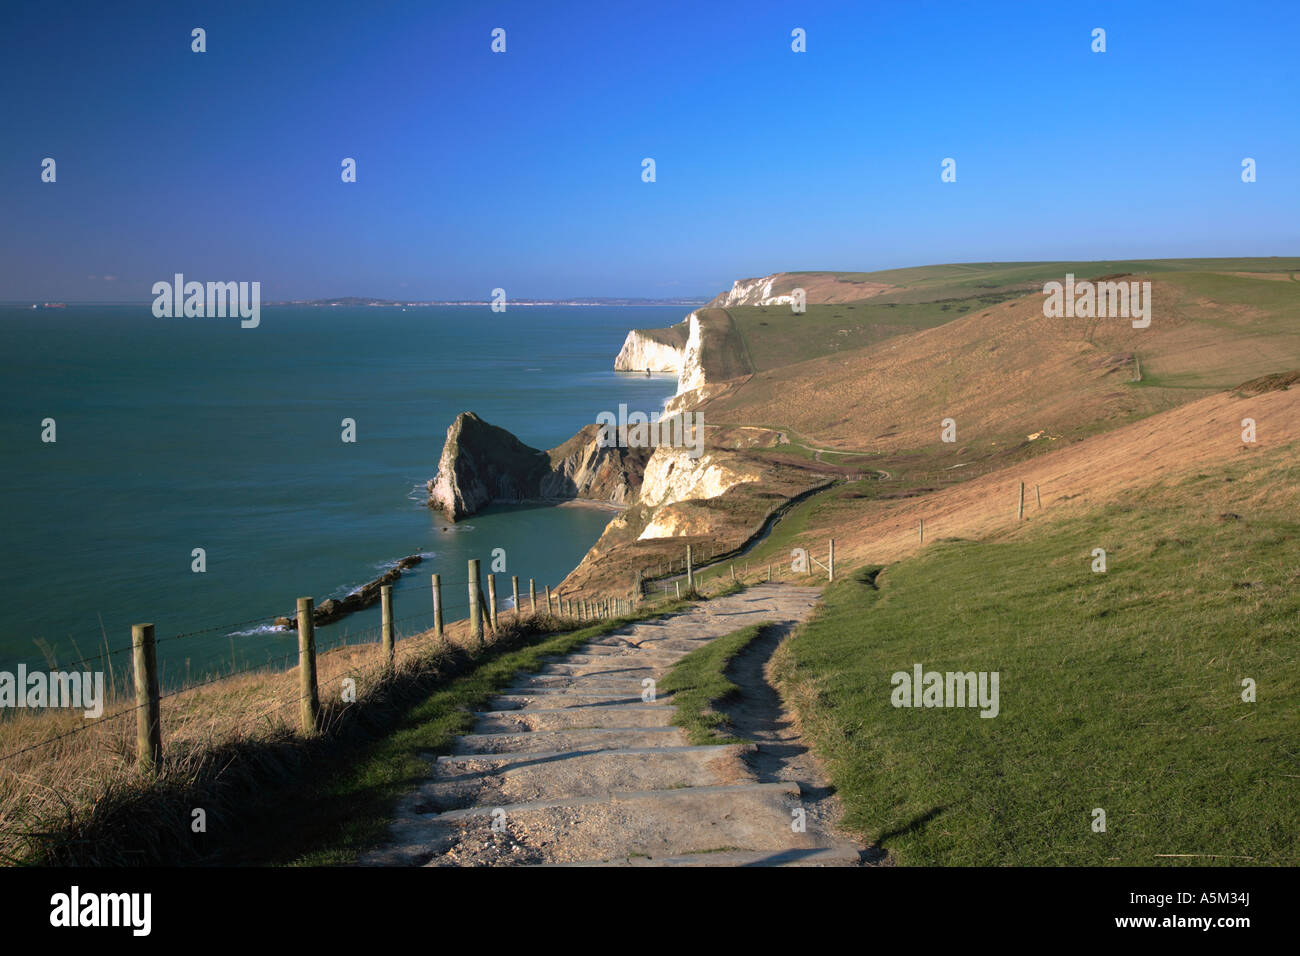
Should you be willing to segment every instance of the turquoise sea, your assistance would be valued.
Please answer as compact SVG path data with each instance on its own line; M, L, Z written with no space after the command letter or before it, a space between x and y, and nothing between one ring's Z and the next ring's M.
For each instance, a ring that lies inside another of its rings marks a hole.
M263 307L259 328L241 329L238 319L156 319L147 305L40 309L0 307L0 464L2 478L0 670L55 661L64 666L109 648L129 648L132 623L155 623L163 682L284 659L296 649L296 637L265 626L272 616L292 613L297 596L341 597L407 554L422 553L426 561L404 575L393 593L400 633L431 623L430 573L443 573L449 620L464 617L466 558L481 558L486 572L493 548L505 549L508 575L556 586L597 538L613 513L589 506L498 507L454 525L425 507L425 481L434 475L446 429L458 412L469 409L538 448L552 447L623 401L633 410L656 411L675 388L674 376L614 373L611 365L628 329L680 322L685 307L513 307L495 314L485 306L407 308ZM371 638L379 620L376 606L318 631L321 645ZM356 420L356 443L342 441L344 418ZM206 551L206 572L192 571L194 548ZM42 421L54 419L56 442L42 442Z

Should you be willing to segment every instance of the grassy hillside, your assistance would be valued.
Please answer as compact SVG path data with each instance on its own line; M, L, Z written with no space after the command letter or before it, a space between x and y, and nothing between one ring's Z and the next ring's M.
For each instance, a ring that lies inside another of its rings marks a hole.
M875 454L918 453L937 458L944 467L988 456L1037 432L1075 439L1133 421L1260 375L1300 368L1300 284L1285 274L1246 274L1245 267L1259 265L1244 259L1234 274L1171 270L1151 275L1154 314L1149 329L1133 329L1128 319L1050 319L1043 317L1041 286L1030 295L981 306L979 298L892 306L883 295L862 303L819 307L802 317L776 308L733 310L759 373L702 407L713 422L744 422L789 429L826 448ZM957 443L944 447L939 423L947 417L957 423ZM947 322L943 306L976 309ZM825 354L795 361L812 350ZM1008 293L992 289L989 300ZM890 312L905 320L891 324Z
M1300 805L1292 797L1300 769L1300 715L1291 704L1300 692L1300 661L1295 640L1300 604L1295 585L1300 558L1300 474L1293 445L1287 454L1199 474L1130 495L1125 502L1006 531L981 541L945 540L878 573L862 568L828 589L822 613L779 652L780 674L846 806L846 823L908 864L1146 864L1172 862L1299 864ZM987 720L971 709L904 709L891 706L891 675L919 663L927 670L1000 672L1000 714ZM1108 550L1109 570L1103 574L1090 570L1096 546ZM1258 703L1242 702L1242 679L1257 681ZM1107 831L1092 832L1092 810L1106 811Z
M805 314L795 315L788 306L748 306L729 309L745 338L756 371L764 371L877 343L885 338L930 328L1029 294L1040 300L1042 285L1072 272L1078 280L1125 274L1129 279L1158 276L1219 303L1256 305L1272 314L1300 301L1300 258L1214 259L953 264L864 273L792 273L779 291L802 276L809 277L810 294L825 277L864 284L862 300L832 304L810 304ZM891 288L876 292L883 284Z
M1120 273L1149 274L1176 272L1253 272L1289 275L1300 271L1300 257L1259 257L1255 258L1227 258L1009 262L955 263L866 272L833 272L841 281L888 284L899 288L890 294L901 300L912 294L925 296L975 294L981 290L1023 286L1038 286L1072 272L1080 279Z

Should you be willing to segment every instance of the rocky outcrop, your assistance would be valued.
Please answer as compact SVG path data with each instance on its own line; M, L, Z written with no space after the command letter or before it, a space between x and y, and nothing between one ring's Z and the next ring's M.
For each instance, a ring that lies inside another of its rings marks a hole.
M470 515L492 501L520 501L540 497L541 482L550 470L550 461L545 452L527 446L508 431L488 423L472 412L462 412L448 429L435 477L428 482L428 504L454 521Z
M601 425L593 424L584 427L573 438L548 452L551 468L541 481L540 490L542 498L558 499L573 498L605 502L618 505L627 505L635 498L641 485L646 465L655 449L649 448L600 447Z
M624 506L635 497L653 448L600 447L601 425L587 425L572 438L547 452L526 445L506 430L485 422L472 412L463 412L449 427L435 478L428 482L428 504L454 521L473 514L489 503L543 500L586 499Z
M649 371L681 373L688 333L688 319L672 327L661 329L645 329L629 331L622 347L615 360L614 367L616 371Z
M691 499L704 499L719 496L735 485L743 482L761 480L763 474L757 464L744 462L735 456L716 450L710 450L696 458L691 457L690 449L664 446L657 449L647 465L637 502L648 507L656 507L669 503Z
M380 600L382 586L395 583L404 571L422 562L421 555L412 555L403 558L381 576L350 593L341 600L329 599L314 607L312 617L315 626L323 626L355 612L371 606ZM282 629L292 629L297 627L296 615L275 618L274 625Z

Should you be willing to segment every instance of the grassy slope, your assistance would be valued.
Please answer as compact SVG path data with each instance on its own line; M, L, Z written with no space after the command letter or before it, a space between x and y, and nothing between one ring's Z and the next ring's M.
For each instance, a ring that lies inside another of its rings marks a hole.
M951 293L961 289L976 290L1031 283L1040 285L1049 280L1058 280L1068 271L1080 279L1120 273L1195 272L1271 272L1288 273L1300 271L1300 257L1259 257L1255 258L1215 258L1027 262L952 263L859 273L834 273L845 281L865 281L886 283L903 289L928 293L938 288Z
M1146 864L1166 862L1156 854L1222 854L1221 862L1297 863L1300 806L1294 799L1300 719L1292 704L1300 690L1295 624L1300 608L1295 569L1300 563L1300 473L1293 456L1234 467L1132 495L1126 504L1010 532L984 542L944 541L882 572L873 585L861 569L828 589L820 615L779 652L780 674L846 806L846 823L909 864ZM970 709L893 709L890 675L919 661L927 669L1000 672L1001 714L986 720ZM1109 573L1090 572L1093 547L1108 549ZM1258 681L1259 703L1241 702L1243 677ZM1094 807L1107 810L1108 832L1091 832Z
M821 446L884 455L920 456L931 471L996 456L1039 431L1073 439L1128 423L1260 375L1300 367L1300 283L1259 277L1171 271L1152 279L1156 310L1150 329L1135 330L1123 319L1098 321L1043 318L1039 293L975 311L943 325L761 371L728 394L703 405L704 415L719 423L757 423L790 430ZM797 358L798 348L783 337L800 337L799 316L769 317L761 336L781 345L775 350ZM817 317L803 338L805 348L830 348L829 336L818 331ZM940 420L951 417L957 422L957 444L940 443ZM861 310L888 308L877 299L858 305ZM750 351L762 357L769 346L750 344ZM848 306L830 306L832 318Z
M747 627L718 638L684 656L658 685L659 694L672 694L676 712L672 724L687 729L691 745L700 745L741 742L741 739L725 734L726 718L714 708L736 694L739 688L725 677L725 671L731 660L762 633L764 625L760 624Z
M809 306L803 315L795 316L788 306L742 307L729 310L743 332L757 371L777 368L820 356L868 346L893 336L932 327L1026 294L1040 294L1044 281L1061 280L1068 271L1080 279L1119 274L1158 276L1178 282L1174 274L1192 273L1210 276L1221 292L1249 301L1260 297L1297 302L1300 292L1288 283L1273 281L1261 288L1232 273L1271 273L1290 276L1300 272L1300 258L1262 258L1258 259L1213 259L951 264L862 273L799 273L805 275L834 276L840 280L894 285L893 290L855 302ZM1223 280L1236 280L1237 289L1223 289Z

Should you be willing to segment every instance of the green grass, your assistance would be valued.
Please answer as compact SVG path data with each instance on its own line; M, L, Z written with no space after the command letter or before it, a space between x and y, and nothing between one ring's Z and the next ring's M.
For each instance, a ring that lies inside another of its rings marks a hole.
M938 326L971 312L1025 294L1017 293L992 292L958 298L911 303L879 302L871 299L852 303L827 305L810 304L802 314L792 313L789 306L747 306L728 309L743 338L750 363L755 371L765 371L835 352L847 351L871 345L893 336Z
M1131 495L1125 502L1076 517L1042 520L990 541L946 541L885 570L861 569L826 589L820 613L778 652L778 674L846 807L845 823L907 864L1299 864L1300 802L1294 798L1300 774L1300 673L1296 638L1300 631L1300 506L1300 467L1286 462L1269 467L1248 465ZM904 709L891 706L891 675L920 663L929 671L998 671L1001 713L987 720L975 709ZM1091 551L1107 549L1109 571L1093 574ZM1258 703L1242 702L1242 678L1258 682ZM1093 808L1106 810L1106 833L1091 831ZM1202 854L1175 860L1158 854Z
M728 734L726 717L715 708L738 693L739 688L725 677L725 670L732 659L761 634L766 624L755 624L718 638L684 656L658 685L659 694L673 694L673 703L676 709L672 723L687 730L691 745L701 745L745 742L741 739Z

